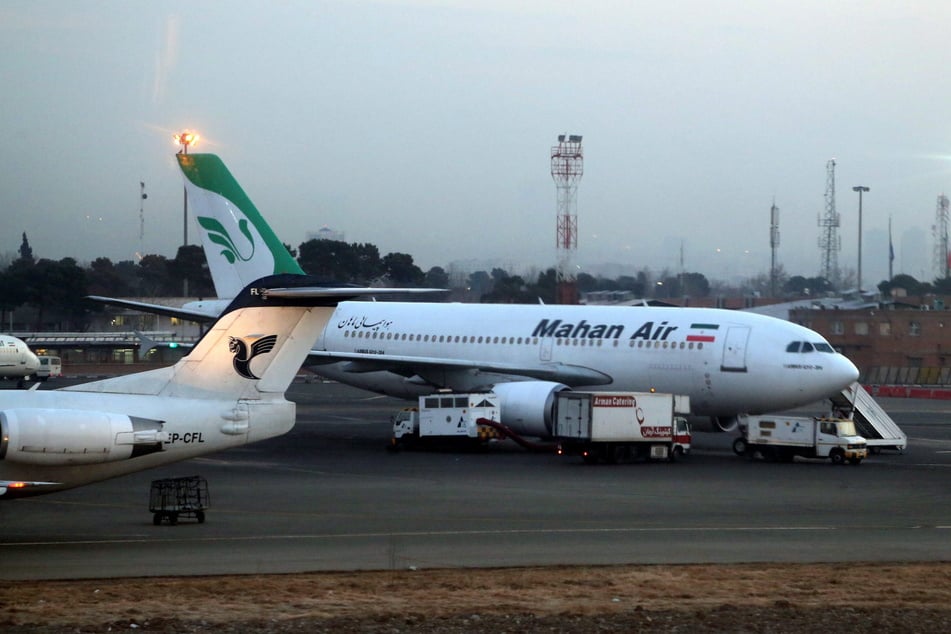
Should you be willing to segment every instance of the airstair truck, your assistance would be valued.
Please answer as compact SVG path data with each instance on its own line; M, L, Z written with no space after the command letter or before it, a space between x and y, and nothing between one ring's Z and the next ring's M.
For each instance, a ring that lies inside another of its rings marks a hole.
M868 455L866 439L857 435L854 422L848 419L774 416L748 416L741 424L741 436L734 441L733 449L736 454L755 457L758 453L763 459L790 462L796 456L808 458L828 458L835 464L843 464L847 461L856 466Z
M589 393L566 391L556 394L553 435L558 442L558 453L565 455L580 455L586 463L612 463L625 462L635 459L664 459L672 461L689 452L691 438L687 420L677 414L689 414L689 397L676 395L645 392L609 392Z

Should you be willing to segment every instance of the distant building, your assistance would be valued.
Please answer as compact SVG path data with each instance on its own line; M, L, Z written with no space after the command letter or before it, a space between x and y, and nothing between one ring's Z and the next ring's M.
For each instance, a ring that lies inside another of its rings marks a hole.
M795 308L789 311L789 320L819 332L828 340L831 345L851 359L860 370L860 381L869 384L951 385L951 313L948 309L950 298L933 296L915 301L907 299L903 301L879 302L857 308L827 307Z
M69 332L58 330L40 331L24 329L15 333L38 354L55 355L61 357L68 373L75 373L78 367L106 365L153 364L170 364L180 358L201 335L202 327L198 323L168 316L144 313L123 307L105 306L90 319L89 329L82 332ZM170 298L138 297L131 300L166 305L173 309L198 298Z
M315 239L320 240L329 240L345 242L345 236L344 232L335 230L325 225L315 232L308 232L306 235L306 241Z

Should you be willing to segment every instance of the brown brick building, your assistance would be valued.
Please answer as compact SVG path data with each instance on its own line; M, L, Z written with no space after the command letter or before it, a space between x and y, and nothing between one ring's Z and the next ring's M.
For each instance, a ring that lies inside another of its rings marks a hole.
M951 311L944 309L948 304L947 298L930 297L919 302L904 297L901 302L875 303L867 304L859 308L814 307L793 309L789 313L789 320L819 332L838 350L850 358L859 368L862 382L872 384L887 384L951 385Z

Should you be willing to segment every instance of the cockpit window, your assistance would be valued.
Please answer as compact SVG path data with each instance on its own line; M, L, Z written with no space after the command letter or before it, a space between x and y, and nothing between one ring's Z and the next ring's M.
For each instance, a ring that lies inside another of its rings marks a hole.
M791 353L806 353L816 351L826 353L835 353L835 351L828 343L822 342L816 342L816 343L801 341L794 341L787 345L786 352Z

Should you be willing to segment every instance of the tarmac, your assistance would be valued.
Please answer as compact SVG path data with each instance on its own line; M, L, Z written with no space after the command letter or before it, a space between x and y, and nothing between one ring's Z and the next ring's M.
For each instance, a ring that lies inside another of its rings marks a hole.
M909 436L909 449L870 457L859 466L833 466L827 461L802 461L786 464L747 460L733 455L731 434L694 433L694 451L680 462L585 466L579 459L525 451L506 440L482 450L387 452L391 415L406 403L335 384L302 379L288 391L298 406L298 423L290 433L264 442L56 494L0 504L0 578L11 580L347 570L379 570L575 564L667 563L948 561L951 557L951 427L947 423L951 406L942 400L884 399L882 404ZM147 497L152 479L200 474L208 480L211 501L205 524L184 520L176 526L153 526Z

